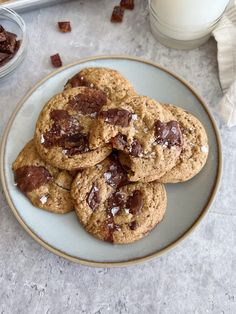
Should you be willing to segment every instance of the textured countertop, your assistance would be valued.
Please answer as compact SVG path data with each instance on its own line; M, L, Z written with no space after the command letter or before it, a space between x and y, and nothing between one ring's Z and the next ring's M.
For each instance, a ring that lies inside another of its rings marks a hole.
M219 193L209 213L191 236L166 255L143 264L126 268L108 269L97 269L74 264L52 254L37 244L20 226L9 209L1 188L0 195L0 313L40 313L84 313L88 314L141 313L179 314L186 313L236 313L236 158L236 128L230 130L221 129L224 159L223 179ZM111 25L109 20L113 5L119 1L99 0L71 2L22 14L29 32L29 46L27 58L18 70L9 78L0 82L0 96L1 102L0 129L1 137L9 118L22 96L38 81L53 70L49 61L49 56L59 51L66 65L80 58L104 54L125 54L143 57L156 62L176 72L190 82L207 102L214 113L214 109L222 95L219 83L216 56L217 52L216 45L213 39L198 49L190 51L177 51L163 47L155 40L150 32L148 18L147 1L136 0L136 9L132 12L126 12L123 25ZM57 20L71 20L74 32L65 35L58 33L56 26Z

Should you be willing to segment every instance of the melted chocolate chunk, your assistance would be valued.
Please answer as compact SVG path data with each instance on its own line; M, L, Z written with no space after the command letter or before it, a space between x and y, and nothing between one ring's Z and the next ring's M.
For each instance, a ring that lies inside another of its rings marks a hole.
M115 6L113 10L111 18L111 22L116 23L118 23L122 22L124 13L124 8L119 6Z
M15 181L19 189L25 194L30 192L49 182L53 179L51 175L47 169L41 166L24 166L17 169L16 168L15 175Z
M120 6L126 9L133 10L134 8L134 0L121 0L120 2Z
M137 139L134 139L131 145L130 155L134 157L138 157L143 153L143 149L141 144L140 143Z
M99 193L99 189L98 188L94 183L89 193L88 194L87 199L87 203L92 210L95 211L98 209L99 205L99 204L101 200Z
M129 225L130 229L132 230L136 230L138 226L137 222L136 221L132 221Z
M106 180L107 184L117 189L118 188L129 183L127 175L127 172L126 172L118 161L119 160L114 160L112 161L111 161L110 165L107 171L107 172L104 173L104 176Z
M100 116L104 118L105 122L106 122L113 125L118 126L124 127L128 127L132 117L132 113L127 110L123 109L117 109L113 108L115 109L110 109L107 111L101 111Z
M82 74L78 73L77 74L72 77L72 78L67 81L66 85L69 84L72 86L70 87L78 87L83 86L92 88L95 87L92 83L88 81L82 76L80 75Z
M106 233L106 235L104 239L106 241L113 243L114 241L114 232L120 230L120 226L119 225L114 223L114 219L111 217L112 218L107 218L104 224L104 229Z
M170 121L167 123L162 123L159 119L155 124L155 129L156 143L162 145L163 145L169 148L172 146L181 146L182 144L182 134L179 125L177 121Z
M134 215L139 214L141 209L142 209L143 205L143 193L139 190L135 190L132 196L129 196L128 200L127 201L126 206L129 210L130 213Z
M112 138L111 142L113 147L114 148L118 150L123 150L127 147L128 143L127 142L127 138L126 136L121 134L120 132L119 134Z
M97 114L99 112L103 105L107 104L107 98L105 93L99 90L91 89L85 89L87 90L83 93L82 93L70 98L68 106L68 108L81 113L85 115L93 114Z
M110 215L115 216L120 210L124 208L125 204L125 201L124 196L118 191L116 191L108 198L107 203L107 214Z
M74 117L69 115L69 113L65 110L52 110L50 113L50 117L54 122L52 126L48 131L43 134L43 139L41 142L43 146L47 148L51 148L55 146L59 146L63 147L64 146L66 141L70 141L69 137L72 135L77 134L83 129L80 125L78 120Z
M63 148L65 149L65 154L68 156L73 156L77 154L84 153L89 151L89 147L88 134L78 133L77 134L69 135L64 138Z
M55 121L68 120L70 120L71 116L69 115L68 111L64 110L52 110L50 113L50 118Z
M60 21L62 22L58 22L58 26L60 31L64 33L71 32L71 25L69 21Z
M62 65L62 61L60 56L57 52L57 54L50 56L51 62L53 66L57 68L57 67L61 67Z

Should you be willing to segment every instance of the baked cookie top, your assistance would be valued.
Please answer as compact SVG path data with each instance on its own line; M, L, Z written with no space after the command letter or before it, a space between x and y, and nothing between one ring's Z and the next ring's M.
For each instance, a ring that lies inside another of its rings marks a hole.
M99 90L93 89L86 87L76 87L78 88L69 89L52 97L43 109L37 121L34 139L37 150L41 157L50 164L61 169L74 170L80 168L84 168L92 166L101 161L109 155L111 151L110 145L104 145L93 150L89 149L89 136L90 130L98 113L104 105L109 103L105 93Z
M119 244L130 243L142 238L158 224L163 218L167 203L167 199L164 185L155 182L149 183L129 183L126 172L122 167L117 158L111 157L106 159L92 168L87 169L78 174L72 185L71 193L79 220L88 232L99 239Z
M67 171L60 170L51 166L43 161L37 153L33 139L28 143L27 143L14 162L13 167L16 185L22 193L24 193L34 206L41 208L54 213L64 214L73 210L73 206L70 194L71 185L73 178L71 174Z
M182 146L182 135L178 123L174 118L170 111L166 110L163 106L151 98L144 96L134 96L119 104L117 103L109 103L102 108L91 130L90 137L90 145L93 149L109 143L120 152L119 157L121 162L128 170L128 176L131 181L148 181L154 181L162 176L174 166L180 154Z
M92 88L98 89L103 91L111 101L115 102L119 102L127 98L127 97L137 95L134 89L127 79L121 75L118 71L112 69L101 67L91 67L83 69L78 73L68 80L65 86L65 89L75 87L82 86L86 86Z
M179 107L165 103L164 107L170 111L178 122L180 126L183 136L183 147L181 153L175 166L162 177L161 177L159 181L165 183L174 183L186 181L190 179L200 172L204 166L207 160L209 150L207 134L201 122L195 117L191 114Z

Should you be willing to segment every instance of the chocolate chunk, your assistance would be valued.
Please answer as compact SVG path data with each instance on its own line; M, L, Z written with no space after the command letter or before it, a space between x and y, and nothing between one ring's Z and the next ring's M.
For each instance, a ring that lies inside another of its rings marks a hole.
M17 169L16 168L15 175L15 181L19 189L25 194L37 189L43 185L48 183L49 182L53 179L51 175L47 169L41 166L24 166Z
M130 154L134 157L138 157L143 153L143 149L141 144L140 143L137 139L134 139L131 145L131 147Z
M60 109L56 110L57 109L53 110L50 113L50 118L55 121L68 120L70 120L71 116L69 115L68 111L64 110L58 110Z
M125 206L125 202L124 195L119 192L120 191L116 191L108 198L107 203L107 213L112 215L113 216L114 216Z
M138 226L137 222L136 221L132 221L129 225L130 229L132 230L136 230Z
M65 149L65 154L68 156L72 156L80 153L84 153L89 151L89 147L88 134L78 133L77 134L69 135L64 138L63 148Z
M50 148L55 146L59 146L63 147L65 145L65 141L72 135L77 134L83 129L80 125L78 120L74 117L69 115L69 113L65 110L52 110L50 113L50 117L54 122L52 126L48 131L44 133L41 140L41 144L47 148Z
M0 42L2 42L6 40L7 38L5 30L2 26L1 24L0 26Z
M6 61L7 58L8 60L11 55L7 53L4 53L0 52L0 64L1 64L5 61Z
M80 73L75 74L72 78L67 81L66 85L69 84L72 86L70 87L78 87L83 86L93 88L95 88L94 84L93 84L85 79Z
M143 193L139 190L135 190L132 196L129 196L129 197L126 204L126 208L128 208L130 213L132 213L134 215L139 214L141 209L142 209L143 205Z
M57 52L57 54L50 56L51 62L53 66L57 68L57 67L61 67L62 65L62 61L59 54Z
M6 40L0 42L0 52L12 54L14 53L16 46L16 34L9 32L5 32L6 36Z
M111 142L113 147L114 148L118 150L123 150L127 147L128 143L127 142L127 138L126 136L121 134L120 132L119 134L112 138Z
M95 211L98 209L99 205L99 204L101 200L99 193L99 189L98 188L94 183L89 193L88 194L87 199L87 203L92 210Z
M124 8L125 9L133 10L134 8L134 0L121 0L120 2L120 6Z
M58 22L58 26L61 32L65 33L70 32L71 32L71 26L69 21L60 21L62 22Z
M167 123L162 123L159 119L155 124L155 129L156 143L165 146L169 148L172 146L181 146L182 144L182 134L179 125L177 121L170 121Z
M115 6L112 13L111 18L111 22L115 23L119 23L122 22L124 13L124 8L119 6Z
M117 224L115 224L113 219L111 218L109 218L105 221L104 226L104 230L106 233L106 237L105 235L104 240L112 243L114 242L114 232L120 230L120 226Z
M104 230L106 234L105 239L106 241L113 242L113 235L115 231L120 230L120 226L114 223L114 216L119 214L121 210L122 209L123 209L125 205L125 201L124 196L118 191L116 191L108 198L107 203L106 213L107 217L106 220L104 224Z
M99 90L91 89L87 88L84 92L74 96L70 98L68 105L68 108L81 113L85 115L97 114L99 112L103 105L107 104L107 98L105 93Z
M128 127L132 117L132 113L127 110L123 109L110 109L107 111L101 111L100 116L104 118L105 122L106 122L113 125L118 126L124 127Z
M115 188L120 188L120 187L129 183L127 175L127 173L123 168L120 163L116 160L112 160L110 164L108 169L107 172L104 173L104 176L106 180L107 184Z

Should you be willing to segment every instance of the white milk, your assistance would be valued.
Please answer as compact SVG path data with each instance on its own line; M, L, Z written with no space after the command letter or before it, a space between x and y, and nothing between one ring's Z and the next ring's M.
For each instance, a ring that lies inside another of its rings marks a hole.
M176 48L188 49L196 47L200 45L210 37L211 32L217 24L227 5L230 0L149 0L150 8L150 18L151 28L154 35L159 41L168 46Z

